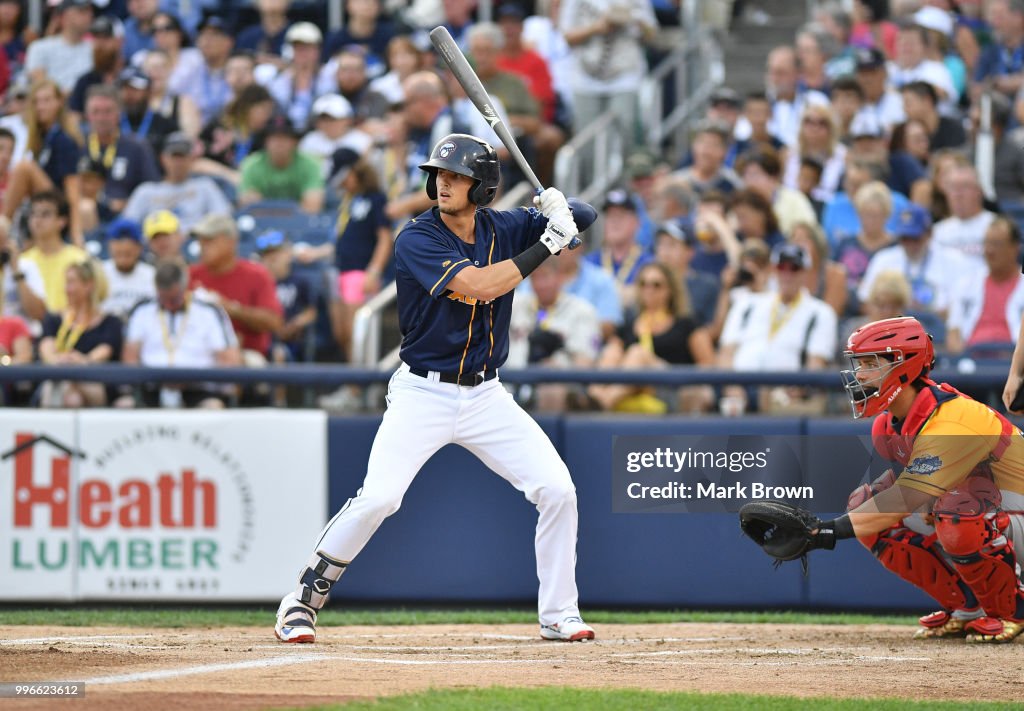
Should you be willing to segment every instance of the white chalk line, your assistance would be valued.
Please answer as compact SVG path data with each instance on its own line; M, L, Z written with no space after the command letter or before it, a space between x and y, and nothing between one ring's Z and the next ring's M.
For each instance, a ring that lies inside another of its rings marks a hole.
M564 658L528 659L514 659L468 660L459 659L455 660L417 660L359 657L330 657L330 659L355 663L366 663L388 665L412 665L416 666L439 665L480 665L533 664L546 664L567 663L571 661L602 661L600 660L571 660Z
M328 655L308 654L290 655L265 659L182 667L92 678L84 680L85 684L104 685L130 683L170 679L187 676L237 670L269 668L332 659Z
M121 639L119 640L149 638L153 636L152 634L140 634L138 635L98 635L63 637L51 637L29 638L6 640L0 640L0 646L14 646L23 645L64 643L75 644L87 643L98 640Z

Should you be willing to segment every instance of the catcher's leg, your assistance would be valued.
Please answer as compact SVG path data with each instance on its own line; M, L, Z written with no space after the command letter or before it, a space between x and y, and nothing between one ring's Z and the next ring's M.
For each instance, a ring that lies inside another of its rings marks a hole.
M921 627L914 636L920 638L962 636L966 633L965 627L982 614L977 599L969 586L943 557L940 549L936 543L936 534L926 535L901 525L897 525L872 537L860 539L888 570L926 592L942 606L943 610L920 618Z
M948 492L937 500L933 509L938 539L960 576L970 587L987 616L977 621L975 628L969 629L968 641L1010 641L1024 630L1024 589L1021 582L1021 570L1012 544L1005 535L1010 522L1009 516L1000 510L1001 492L991 480L973 476L961 487Z

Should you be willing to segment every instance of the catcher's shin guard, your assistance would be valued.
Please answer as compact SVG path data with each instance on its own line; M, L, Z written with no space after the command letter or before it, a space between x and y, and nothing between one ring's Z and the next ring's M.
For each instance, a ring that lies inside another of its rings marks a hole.
M943 559L935 543L935 535L926 536L901 526L895 526L878 535L870 548L885 568L929 594L946 610L969 610L978 607L978 602L968 584Z
M315 610L319 610L324 606L331 588L344 572L347 567L348 563L332 559L319 552L314 552L299 580L300 587L299 594L300 601Z
M1021 572L1013 546L1003 533L1009 522L1008 515L998 509L1001 502L1001 493L991 480L973 476L962 488L952 489L937 500L933 509L937 539L952 561L959 575L969 586L987 615L1004 620L1024 621L1024 589L1021 584Z

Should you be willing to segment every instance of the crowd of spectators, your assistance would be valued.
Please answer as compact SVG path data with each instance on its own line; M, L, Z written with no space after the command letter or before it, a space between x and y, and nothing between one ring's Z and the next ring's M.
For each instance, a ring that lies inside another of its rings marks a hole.
M669 156L646 145L637 89L658 54L656 39L680 15L671 2L644 0L498 0L492 22L477 21L473 0L415 3L346 0L343 27L327 32L322 4L276 0L194 0L185 7L169 0L51 0L41 29L28 27L25 2L0 0L0 304L0 363L84 364L104 362L197 368L351 358L354 311L392 278L392 237L405 221L431 206L419 166L440 137L456 130L482 136L498 149L505 189L522 178L505 149L430 48L426 30L444 24L463 48L544 183L551 183L557 150L604 111L615 113L625 140L622 183L599 200L600 219L584 248L553 258L520 287L513 316L509 366L809 370L834 367L848 332L867 319L902 313L921 317L945 354L1005 353L1017 332L1024 306L1017 219L1024 207L1024 0L862 0L815 3L811 20L766 57L763 88L742 95L721 85L690 132L686 156ZM541 409L583 408L632 412L820 411L825 401L795 388L649 388L602 386L520 388L516 395ZM44 406L215 407L248 402L285 402L285 393L195 383L131 389L51 380L37 388L7 387L6 402ZM584 153L580 173L603 170ZM347 405L359 400L357 389L339 391ZM330 224L315 235L295 225ZM973 167L988 160L992 181ZM290 227L263 223L284 214Z

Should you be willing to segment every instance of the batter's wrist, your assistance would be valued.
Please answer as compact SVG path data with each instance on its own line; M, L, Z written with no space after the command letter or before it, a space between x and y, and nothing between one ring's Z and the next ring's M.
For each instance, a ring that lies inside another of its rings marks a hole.
M541 242L537 242L511 259L519 270L523 279L527 278L533 271L551 255L550 249Z

